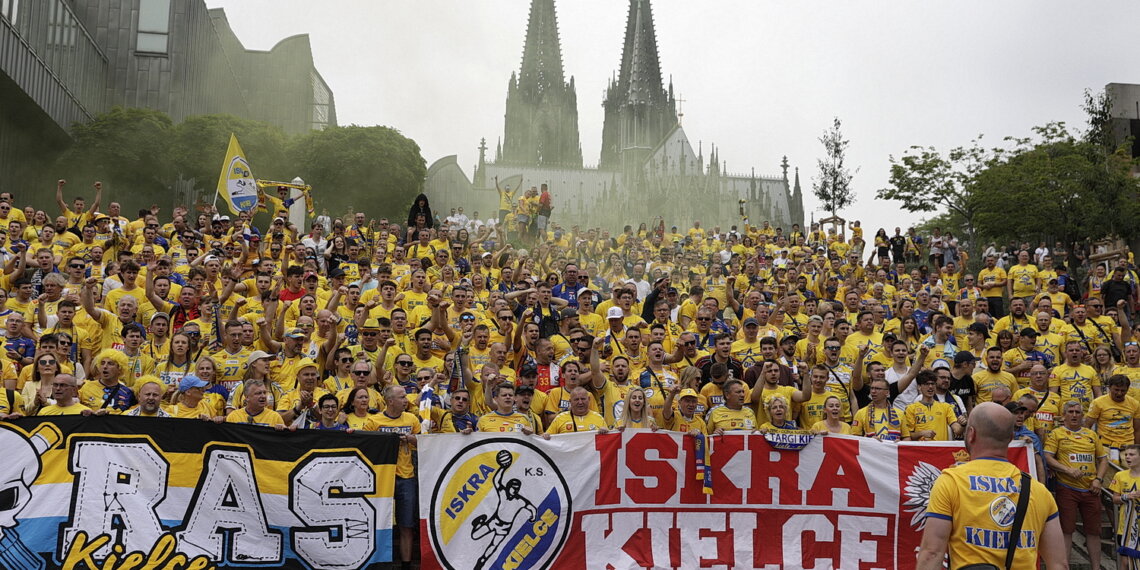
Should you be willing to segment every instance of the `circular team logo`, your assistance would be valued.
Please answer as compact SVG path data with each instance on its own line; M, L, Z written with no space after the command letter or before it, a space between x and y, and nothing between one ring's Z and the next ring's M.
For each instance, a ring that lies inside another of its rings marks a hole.
M1008 527L1013 524L1015 517L1016 505L1009 497L1001 496L992 501L989 509L991 517L996 524L1001 527Z
M432 493L429 522L433 549L442 566L449 569L547 568L560 552L571 525L572 509L568 484L545 452L526 440L513 438L494 438L480 441L467 447L449 462L438 479Z

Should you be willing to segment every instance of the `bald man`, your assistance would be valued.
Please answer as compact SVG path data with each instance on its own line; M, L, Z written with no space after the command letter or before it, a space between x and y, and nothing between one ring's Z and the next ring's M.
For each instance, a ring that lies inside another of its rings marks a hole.
M952 569L974 563L988 563L1000 568L1006 567L1007 547L1022 483L1021 471L1007 460L1007 450L1014 433L1014 417L1006 408L993 403L982 403L975 407L969 417L965 433L965 445L972 458L970 462L944 470L935 483L931 492L925 529L916 567L920 570L942 569L944 555L949 552ZM1032 480L1026 517L1020 533L1021 545L1015 551L1012 568L1032 568L1039 553L1050 570L1068 567L1056 501L1043 484Z

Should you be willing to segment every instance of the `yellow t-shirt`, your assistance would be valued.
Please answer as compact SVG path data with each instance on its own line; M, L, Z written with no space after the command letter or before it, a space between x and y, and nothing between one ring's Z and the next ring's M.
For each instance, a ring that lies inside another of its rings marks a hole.
M1014 297L1030 297L1035 295L1037 291L1037 283L1038 270L1032 263L1025 266L1017 265L1012 266L1007 272L1009 280L1012 281L1012 289Z
M1095 428L1102 444L1109 447L1121 447L1134 443L1134 436L1133 423L1140 414L1140 402L1126 395L1123 402L1115 402L1110 395L1106 394L1093 400L1088 410L1086 418L1096 421Z
M1065 467L1078 469L1085 475L1078 480L1063 472L1056 472L1059 483L1075 489L1084 490L1089 489L1091 482L1097 471L1097 461L1106 455L1106 451L1094 432L1086 427L1074 431L1062 425L1052 431L1048 436L1044 445L1045 454L1051 454Z
M1050 388L1058 387L1061 403L1071 400L1079 400L1086 413L1093 398L1093 388L1101 386L1101 381L1098 374L1091 366L1080 364L1075 367L1065 364L1061 364L1051 369L1049 384Z
M484 432L521 432L522 428L525 427L533 429L531 421L526 415L516 412L509 414L502 414L496 411L491 412L480 416L477 426L477 431Z
M226 423L238 423L252 425L271 427L284 424L283 420L277 412L267 407L260 413L256 415L250 415L244 407L233 411L225 419Z
M862 408L857 411L851 424L853 435L875 437L883 440L896 441L902 438L908 438L910 433L898 409L888 403L887 408L875 408L872 404Z
M604 417L596 412L591 410L584 416L575 416L570 411L566 411L559 414L553 419L546 431L551 434L573 433L575 432L608 429L609 427Z
M996 266L992 269L984 268L977 273L977 283L982 290L983 297L1002 297L1004 292L1004 286L993 286L993 283L1006 280L1007 276L1006 271L1002 268Z
M1059 396L1049 391L1042 393L1027 387L1015 392L1012 399L1016 401L1025 395L1031 395L1038 403L1038 409L1032 418L1032 426L1027 425L1027 427L1043 429L1047 434L1052 431L1057 424L1061 402ZM1027 419L1027 424L1031 423Z
M917 431L932 430L936 435L932 438L924 438L924 440L943 441L948 441L952 439L952 432L950 427L958 418L953 406L946 402L934 401L929 407L921 401L917 401L906 407L904 415L906 428L912 435Z
M376 431L405 435L421 433L420 419L412 413L402 412L399 416L394 418L388 415L387 411L383 411L370 417L376 423ZM415 466L412 460L413 445L401 443L399 448L396 475L400 478L409 478L415 476Z
M756 429L759 425L754 414L753 410L746 406L738 410L734 410L722 405L711 410L707 417L707 429L709 434L720 428L726 431L736 431L738 430L749 431Z
M1001 371L994 373L987 369L974 372L972 376L976 389L976 403L992 402L992 394L993 390L1002 385L1008 387L1011 395L1020 388L1016 379L1013 375L1005 371Z
M1001 459L981 458L943 470L932 488L926 516L949 521L951 525L949 555L956 565L971 563L990 563L1004 568L1009 529L1013 522L1022 473L1013 465ZM1057 505L1050 491L1039 482L1032 481L1027 512L1022 529L1022 544L1040 544L1043 530L1047 522L1058 516ZM1036 565L1037 551L1035 547L1016 548L1012 568L1032 568Z
M80 403L76 402L71 405L63 407L56 405L45 406L38 411L37 416L49 416L72 415L79 415L86 411L91 409Z
M686 433L690 432L695 429L701 433L708 433L707 425L697 412L692 418L685 418L679 411L675 411L670 421L666 422L664 429L671 431L676 431Z
M1133 476L1128 469L1114 474L1112 479L1108 484L1107 488L1116 494L1133 493L1140 489L1140 476ZM1118 511L1117 535L1123 534L1122 529L1127 529L1127 522L1134 509L1140 506L1135 500L1123 503Z

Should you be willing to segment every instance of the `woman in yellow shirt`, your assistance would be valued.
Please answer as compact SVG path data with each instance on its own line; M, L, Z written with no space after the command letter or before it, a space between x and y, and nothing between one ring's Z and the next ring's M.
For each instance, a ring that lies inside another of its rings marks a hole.
M623 430L626 428L645 428L656 431L658 428L654 419L647 411L645 391L639 387L635 387L630 389L626 396L624 408L621 419L617 422L616 429Z
M793 430L798 428L794 420L787 418L789 405L787 400L783 396L777 395L773 395L768 398L764 405L768 413L769 421L760 426L759 431L763 432L777 430Z
M349 427L354 430L375 431L377 428L377 424L373 418L369 410L370 396L367 387L360 386L352 389L347 398L347 402L344 411L346 415L346 422Z
M810 427L811 431L821 435L834 434L851 435L851 426L842 420L842 404L838 397L834 396L828 396L825 400L824 407L825 419L817 422Z

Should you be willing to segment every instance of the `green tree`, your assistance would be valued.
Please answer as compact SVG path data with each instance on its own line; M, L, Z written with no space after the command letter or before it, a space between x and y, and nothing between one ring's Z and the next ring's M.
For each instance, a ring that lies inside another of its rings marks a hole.
M181 178L194 181L194 186L206 195L215 188L224 159L231 133L235 134L252 168L254 177L270 179L292 178L288 153L288 137L282 130L270 124L229 115L220 114L192 116L176 126L173 132L174 163Z
M1068 244L1080 239L1116 235L1128 240L1140 235L1135 219L1140 186L1131 175L1132 159L1123 152L1114 152L1105 156L1101 144L1076 137L1060 122L1034 128L1035 138L1010 139L1012 148L993 157L972 181L977 212L975 222L980 232L999 240L1054 237Z
M831 128L818 139L824 147L826 157L817 161L819 171L817 177L813 179L813 193L823 203L824 209L834 217L838 211L854 203L855 198L851 185L853 174L845 165L845 157L849 141L843 138L840 119L835 117Z
M172 120L165 113L148 109L115 107L88 123L77 123L72 126L73 145L60 158L57 164L60 173L65 177L77 180L102 180L107 190L103 204L116 200L124 203L124 211L129 212L134 208L143 207L162 200L176 180L171 151Z
M975 177L985 166L991 155L979 145L980 135L970 146L954 148L944 156L934 147L912 147L900 158L890 157L890 186L876 191L877 199L901 201L904 211L932 213L946 210L961 219L963 231L970 246L975 248L975 220L978 210L973 194L972 184Z
M350 207L363 210L371 216L384 216L401 219L413 198L422 190L426 172L426 163L417 144L393 128L381 126L366 127L353 125L311 132L297 139L289 154L299 176L312 186L315 201L331 212L338 212Z

